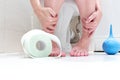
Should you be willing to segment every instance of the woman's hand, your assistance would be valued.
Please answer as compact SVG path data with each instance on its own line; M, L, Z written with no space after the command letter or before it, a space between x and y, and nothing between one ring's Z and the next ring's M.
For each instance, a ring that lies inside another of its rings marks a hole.
M32 6L34 11L36 14L42 26L43 30L49 33L53 33L55 29L56 23L57 25L58 17L57 15L51 8L47 7L42 7L40 0L30 0Z
M43 30L49 33L54 33L55 28L58 20L58 16L57 15L51 8L44 7L40 9L35 11L37 15L39 20L40 20Z
M99 1L97 1L96 4L96 8L95 12L94 12L86 19L82 19L82 24L84 29L88 31L91 36L92 34L96 29L101 19L102 15L101 7L100 6Z

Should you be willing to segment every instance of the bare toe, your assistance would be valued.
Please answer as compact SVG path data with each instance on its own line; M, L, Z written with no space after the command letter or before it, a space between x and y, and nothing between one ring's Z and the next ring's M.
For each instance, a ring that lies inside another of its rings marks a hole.
M80 56L84 56L84 50L81 50L80 55Z
M66 55L63 51L61 57L65 57Z
M73 51L71 51L70 56L73 56L74 55Z
M75 57L79 57L80 53L80 51L78 49L75 53Z
M70 53L70 56L75 56L76 49L74 47Z
M89 55L87 50L86 52L85 50L84 55L84 56L88 56Z
M80 52L81 54L81 51L79 51L79 54L78 52L77 57L81 56Z
M60 51L54 51L48 56L52 57L56 57L60 55L60 52L59 54ZM65 57L67 55L63 52L61 52L61 57Z
M52 52L49 56L49 57L53 56L53 54Z

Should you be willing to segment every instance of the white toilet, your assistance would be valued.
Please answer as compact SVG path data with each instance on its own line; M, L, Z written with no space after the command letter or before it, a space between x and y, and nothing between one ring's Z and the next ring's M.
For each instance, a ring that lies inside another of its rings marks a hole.
M62 6L59 14L59 18L55 33L56 36L61 40L62 48L64 52L69 53L72 48L70 41L71 41L71 40L74 36L73 30L72 32L70 27L74 27L76 26L71 26L70 24L72 19L77 16L80 16L79 11L76 4L74 0L65 0L65 1ZM41 0L41 1L43 5L43 0ZM94 50L92 48L92 46L90 50ZM80 26L81 29L81 26L80 25L77 26L79 27Z
M61 41L62 45L63 51L67 53L70 52L71 48L70 39L73 37L74 33L73 35L70 29L70 25L71 19L75 16L79 16L79 12L76 4L74 1L75 0L65 0L64 4L63 5L59 14L59 20L57 26L57 28L55 32L55 35L58 36Z

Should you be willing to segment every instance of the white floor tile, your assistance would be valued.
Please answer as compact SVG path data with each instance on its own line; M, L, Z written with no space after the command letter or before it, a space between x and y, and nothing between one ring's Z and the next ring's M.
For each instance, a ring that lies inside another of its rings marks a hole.
M120 56L119 54L110 56L105 54L97 53L95 54L97 55L91 55L87 57L69 57L69 56L62 58L52 58L50 57L33 59L29 58L25 58L23 54L24 53L6 53L2 54L1 52L0 57L0 80L109 80L120 80L119 74L120 72Z

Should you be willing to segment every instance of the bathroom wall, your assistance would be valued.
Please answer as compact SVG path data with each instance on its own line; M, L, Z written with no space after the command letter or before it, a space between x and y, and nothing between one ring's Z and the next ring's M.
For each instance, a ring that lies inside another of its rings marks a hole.
M94 41L95 45L94 43L95 47L95 50L100 51L102 50L102 44L104 40L108 37L109 33L109 27L111 23L113 26L113 31L114 37L120 41L120 8L119 10L120 4L120 0L100 0L101 2L102 9L103 13L103 16L100 24L97 29L95 34L94 39L95 43Z
M21 45L20 42L21 36L26 32L32 28L32 26L39 26L39 24L37 24L37 21L33 20L33 16L32 16L33 14L29 0L0 0L0 52L17 52L22 51ZM37 25L31 24L34 22L32 21L36 21L34 23Z
M37 19L32 10L29 0L0 0L0 52L17 52L22 51L22 50L20 42L21 36L26 32L33 28L39 28L40 26L40 25ZM119 21L120 15L120 8L119 10L120 4L120 0L101 0L101 2L103 13L103 17L101 22L95 34L94 39L94 46L95 50L102 50L102 46L101 48L102 43L107 37L109 33L109 26L112 22L113 26L113 29L114 35L118 40L120 37L120 25Z

